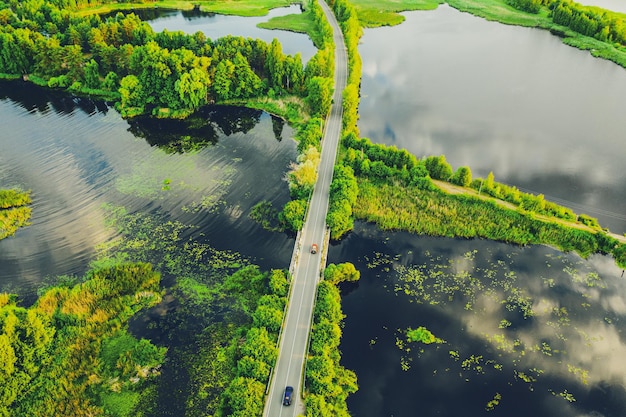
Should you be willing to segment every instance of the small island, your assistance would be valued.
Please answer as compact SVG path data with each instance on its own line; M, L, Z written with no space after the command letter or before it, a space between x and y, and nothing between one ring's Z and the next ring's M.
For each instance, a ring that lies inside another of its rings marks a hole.
M21 227L28 226L32 211L30 205L32 202L30 192L17 189L5 189L0 191L0 240L14 235L17 230Z

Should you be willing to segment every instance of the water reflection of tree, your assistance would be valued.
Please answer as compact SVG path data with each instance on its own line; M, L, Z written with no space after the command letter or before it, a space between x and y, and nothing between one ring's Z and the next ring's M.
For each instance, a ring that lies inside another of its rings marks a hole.
M207 107L210 111L210 117L226 136L236 133L248 133L260 120L262 111L243 107L223 106Z
M37 112L44 113L52 110L59 114L70 114L78 108L87 114L100 113L105 113L109 110L109 106L104 101L83 97L76 97L66 93L43 88L31 83L20 81L2 81L0 84L0 100L8 99L30 111L36 110Z
M170 18L179 14L185 19L190 21L196 19L216 16L215 13L201 11L197 7L190 10L172 10L160 8L140 8L135 10L122 10L114 11L110 13L102 14L101 17L103 20L114 17L119 13L126 15L133 13L138 16L144 21L151 21L162 18Z
M282 119L278 117L272 115L271 117L272 121L272 127L274 134L275 137L278 142L282 141L282 132L284 127L285 121Z
M241 132L246 134L259 122L262 111L240 107L220 106L210 106L202 109L184 120L174 119L160 119L144 116L129 120L129 130L133 135L143 138L152 146L157 146L168 153L182 153L195 152L217 143L221 133L226 136Z

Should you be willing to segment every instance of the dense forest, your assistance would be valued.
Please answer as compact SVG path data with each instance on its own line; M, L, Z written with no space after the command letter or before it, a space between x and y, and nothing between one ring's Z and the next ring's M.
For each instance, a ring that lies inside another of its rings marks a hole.
M142 399L153 394L147 382L158 374L165 352L164 348L158 348L146 340L137 340L126 332L128 320L140 309L154 305L160 300L160 275L152 270L151 265L126 263L90 271L81 284L68 279L65 283L43 291L36 304L28 308L17 306L15 297L0 293L0 381L0 416L86 416L103 415L103 408L117 415L128 415L127 411L134 410L132 416L144 415L137 406Z
M330 55L327 49L323 49L304 67L299 54L292 56L285 55L279 42L275 41L270 44L248 38L229 36L212 41L199 32L189 35L179 32L155 32L134 14L119 14L104 19L97 15L81 17L72 12L77 2L28 0L24 1L0 2L0 73L4 78L21 77L54 88L65 88L74 93L95 94L117 101L118 108L124 117L145 113L167 117L183 117L206 104L231 100L245 100L253 97L293 95L305 98L310 105L310 114L324 113L331 86L327 81ZM313 14L319 23L322 15Z

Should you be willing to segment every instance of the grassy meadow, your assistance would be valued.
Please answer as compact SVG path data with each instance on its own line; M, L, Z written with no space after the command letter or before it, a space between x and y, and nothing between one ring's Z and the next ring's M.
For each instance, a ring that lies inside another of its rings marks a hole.
M143 9L150 8L162 8L184 10L192 10L197 4L202 11L228 15L249 16L263 16L268 14L269 10L278 7L284 7L294 3L288 0L240 0L228 1L216 0L206 1L161 0L147 3L113 3L100 5L93 7L85 8L77 12L78 15L83 16L108 13L115 11Z

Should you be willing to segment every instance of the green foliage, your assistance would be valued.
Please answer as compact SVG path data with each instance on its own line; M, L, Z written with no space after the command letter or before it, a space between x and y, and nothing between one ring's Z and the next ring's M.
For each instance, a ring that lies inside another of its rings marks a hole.
M519 206L520 210L558 218L573 222L577 220L577 217L571 209L556 204L545 200L543 194L535 195L521 192L516 187L496 182L495 182L493 173L491 171L486 179L479 178L472 181L471 187L479 192L513 204Z
M342 122L344 131L358 134L357 123L358 118L359 92L358 85L352 84L347 85L342 94L342 103L344 116Z
M319 149L322 136L322 118L311 118L303 126L299 128L295 138L298 143L298 151L302 153L311 147L315 147Z
M340 264L329 264L326 268L324 272L324 279L335 285L341 282L347 281L348 282L358 281L360 277L360 273L351 262L347 262Z
M465 187L469 187L472 182L472 176L470 168L465 166L461 166L463 167L459 167L450 180L451 183L461 186Z
M123 207L104 206L108 213L107 220L110 226L115 228L124 237L98 249L101 260L121 256L127 259L133 259L151 263L155 269L170 276L192 278L199 282L215 284L223 281L225 276L231 274L248 263L240 255L227 251L220 251L208 245L183 237L184 233L189 227L179 222L168 221L156 215L149 215L138 213L128 214Z
M288 272L274 269L268 273L260 271L256 266L248 265L237 255L220 251L194 241L181 239L185 226L179 223L166 221L151 216L129 215L121 208L112 208L109 218L122 234L124 239L108 250L114 255L151 260L170 276L179 277L171 293L178 307L163 318L163 332L174 342L164 366L163 379L158 391L167 390L174 383L182 388L163 401L176 401L189 417L199 417L209 415L261 415L263 395L270 369L274 364L277 354L276 343L289 288ZM171 407L157 402L153 407ZM151 405L140 401L146 408ZM125 344L117 341L113 346Z
M281 326L283 317L283 308L276 308L273 306L263 305L259 305L256 309L252 315L253 323L254 327L260 327L265 328L272 332L278 332Z
M223 284L223 290L227 293L236 294L233 309L241 311L246 314L251 314L257 306L258 300L261 295L267 292L268 286L266 274L260 272L257 266L253 265L248 265L238 270L226 279Z
M322 416L349 416L345 402L348 395L355 392L358 388L355 373L339 365L341 357L338 349L341 337L341 321L343 317L341 310L341 300L338 288L329 281L325 280L319 283L314 315L314 323L311 334L310 355L306 365L306 382L309 392L305 400L307 415Z
M262 412L265 388L264 384L255 379L244 377L237 377L227 388L224 395L226 407L229 411L227 415L234 417L248 417L258 415Z
M276 340L273 339L265 328L261 327L252 327L247 333L245 342L240 348L242 356L248 356L253 357L271 366L275 363L277 356Z
M280 213L273 207L271 202L267 201L261 201L251 208L249 216L251 218L261 225L265 230L274 231L283 231L284 227L280 218Z
M541 0L506 0L507 4L508 4L520 10L530 13L537 14L541 10L542 2Z
M394 2L390 2L382 0L353 0L352 3L358 11L358 19L363 26L370 28L384 26L394 26L402 23L406 19L399 12L415 10L431 10L436 9L441 2L437 0L405 0Z
M271 293L281 297L286 297L288 293L289 287L289 281L288 272L284 270L273 270L270 272L269 283Z
M585 214L580 214L577 220L581 223L585 225L594 228L599 229L601 228L599 224L597 219L589 216Z
M329 112L331 107L333 94L333 80L330 78L316 76L308 80L307 87L307 101L310 107L312 116L316 116L325 117Z
M85 282L71 287L54 287L47 290L31 308L21 308L6 298L0 310L0 352L2 365L0 372L3 383L0 387L0 415L71 415L76 416L99 415L117 410L122 415L142 415L134 407L150 377L158 374L158 367L163 359L164 351L144 340L138 341L124 332L128 321L138 309L154 305L160 300L159 289L160 276L145 264L119 264L113 267L90 271Z
M320 152L316 146L311 146L298 156L297 163L292 163L286 177L289 184L291 198L308 199L317 180L317 171L320 159Z
M432 156L425 158L424 163L427 170L431 178L440 180L449 181L453 174L452 168L446 160L444 154L439 156Z
M407 341L412 342L419 342L425 344L429 344L436 343L438 344L443 343L443 340L437 338L426 328L420 325L417 329L408 328L406 331Z
M31 202L30 192L16 189L0 189L0 239L12 236L21 227L28 225L32 210L29 206Z
M370 167L373 162L382 162L388 171L389 175L400 177L400 172L404 169L412 173L415 168L420 169L419 176L428 176L428 173L417 158L404 149L399 149L394 146L387 146L380 144L374 144L367 138L358 138L355 133L350 133L344 136L342 143L346 148L355 150L357 152L347 153L345 158L345 162L353 167L356 174L369 174L369 170L362 170L363 163L367 160Z
M624 245L601 231L594 232L565 225L559 222L537 219L529 213L524 213L507 208L491 200L487 201L475 196L446 194L440 191L429 191L414 187L407 187L382 183L373 183L367 180L359 180L359 197L355 209L355 216L360 219L375 222L384 230L404 230L436 236L459 237L480 237L520 244L549 244L566 251L575 251L585 258L593 253L616 253L617 248Z
M121 13L103 20L99 15L81 16L70 13L63 8L75 8L62 2L46 1L30 1L27 8L12 3L0 17L4 24L0 28L0 74L15 76L28 75L31 80L40 79L42 84L55 88L68 88L72 93L93 94L116 100L120 111L126 117L144 113L167 117L187 116L203 105L219 100L244 100L265 95L269 86L275 92L306 96L305 70L300 55L286 56L277 40L270 46L258 40L229 36L212 41L199 32L192 35L176 32L154 33L150 26L132 13L125 15ZM333 60L321 60L318 69L332 72L332 67L324 67Z
M552 9L552 20L556 23L567 27L583 35L595 38L601 41L626 45L626 22L623 15L596 7L582 5L569 0L560 0L553 2L550 6Z
M284 208L279 215L279 219L286 229L296 232L302 229L304 223L308 200L302 199L295 200L292 200L285 204Z
M338 239L353 228L353 220L352 215L353 205L355 204L359 190L352 168L348 166L340 165L336 165L330 187L330 191L329 208L326 220L327 225L330 229L332 239Z

